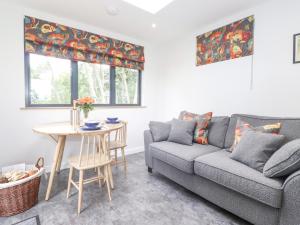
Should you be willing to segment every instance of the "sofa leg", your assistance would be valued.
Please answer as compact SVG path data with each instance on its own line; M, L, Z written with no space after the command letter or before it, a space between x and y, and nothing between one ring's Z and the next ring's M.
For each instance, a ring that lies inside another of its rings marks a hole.
M148 172L151 173L152 173L152 168L150 167L148 167Z

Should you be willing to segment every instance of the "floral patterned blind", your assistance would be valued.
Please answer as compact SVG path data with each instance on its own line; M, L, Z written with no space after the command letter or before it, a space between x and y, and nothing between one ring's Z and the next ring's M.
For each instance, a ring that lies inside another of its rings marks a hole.
M105 64L141 70L144 70L144 47L137 45L114 39L69 27L55 23L49 22L32 17L25 16L24 21L25 52L29 53L33 53L50 56L94 63Z
M254 47L254 16L250 16L225 26L219 28L196 37L197 41L196 64L198 66L209 64L222 61L227 60L238 58L246 56L253 55Z

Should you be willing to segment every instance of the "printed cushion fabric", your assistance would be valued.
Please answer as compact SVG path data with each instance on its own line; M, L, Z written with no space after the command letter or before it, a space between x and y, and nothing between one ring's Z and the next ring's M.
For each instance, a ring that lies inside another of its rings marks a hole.
M281 126L281 123L277 123L266 125L261 126L257 127L252 127L250 124L243 121L239 118L238 119L236 124L235 133L234 142L232 146L228 150L228 151L233 152L236 147L240 141L242 136L245 132L246 131L250 130L264 132L262 133L267 133L278 134L280 130Z
M209 112L201 115L192 113L185 111L184 111L180 113L179 119L188 121L193 120L197 121L196 122L196 126L194 132L194 136L193 141L199 144L208 144L208 127L212 118L212 112Z

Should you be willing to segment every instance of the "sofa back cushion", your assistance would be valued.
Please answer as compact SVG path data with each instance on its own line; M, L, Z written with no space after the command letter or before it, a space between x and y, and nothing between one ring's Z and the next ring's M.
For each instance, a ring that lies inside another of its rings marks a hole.
M225 144L224 148L230 148L232 145L234 141L234 137L236 124L238 118L248 123L252 126L257 127L257 126L261 126L273 123L281 123L281 128L279 134L283 134L286 138L286 142L299 138L300 138L300 118L280 117L272 117L258 116L242 114L233 114L230 118L230 120L227 131L226 135Z
M209 144L220 148L224 148L224 145L226 134L228 127L230 119L229 117L225 116L219 116L217 117L212 117L212 119L209 125L208 134L208 142Z
M166 141L168 139L170 131L171 131L171 122L164 122L154 121L150 121L149 126L154 142Z

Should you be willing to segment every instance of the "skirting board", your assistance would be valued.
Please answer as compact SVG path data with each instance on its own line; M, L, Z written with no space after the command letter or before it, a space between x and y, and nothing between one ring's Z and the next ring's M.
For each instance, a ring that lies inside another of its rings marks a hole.
M125 148L125 154L128 155L134 154L137 153L142 152L144 151L144 147L142 145L141 147L131 148ZM68 162L64 160L62 163L61 168L62 169L70 168L69 167ZM46 165L45 168L46 172L50 172L51 170L51 165Z

